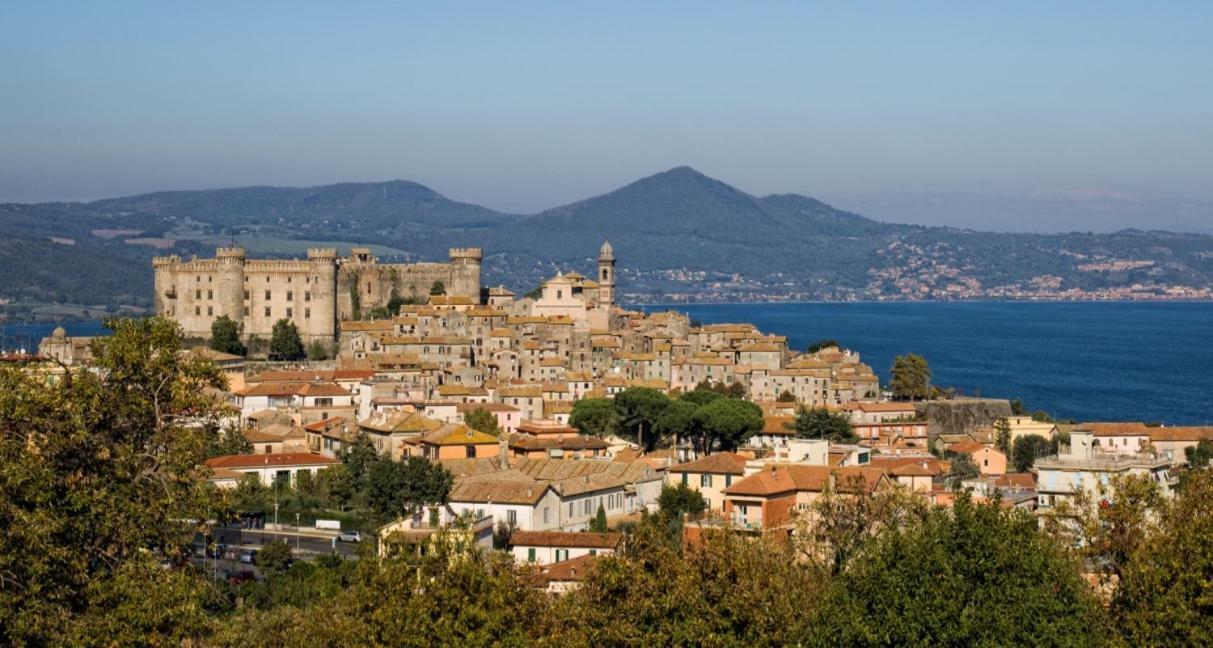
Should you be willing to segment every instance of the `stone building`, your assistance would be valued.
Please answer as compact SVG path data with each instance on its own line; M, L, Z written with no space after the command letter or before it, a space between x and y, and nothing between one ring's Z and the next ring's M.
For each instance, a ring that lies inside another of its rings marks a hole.
M245 250L239 247L218 248L214 258L182 260L178 255L153 258L155 312L173 318L181 325L187 337L209 338L213 321L224 314L241 325L244 338L269 338L275 321L285 318L295 323L305 344L315 340L331 342L337 338L337 323L378 307L386 307L393 297L404 300L424 300L439 282L447 295L465 297L479 304L482 251L478 248L451 248L448 263L380 264L368 248L354 248L349 258L339 258L336 249L320 248L309 250L305 259L248 259Z

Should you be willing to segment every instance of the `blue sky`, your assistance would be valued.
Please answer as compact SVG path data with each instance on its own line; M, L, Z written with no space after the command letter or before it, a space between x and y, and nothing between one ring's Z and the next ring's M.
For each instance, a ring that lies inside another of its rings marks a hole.
M157 190L264 184L300 185L400 178L422 182L453 198L514 212L535 211L609 190L645 175L684 163L754 194L801 192L883 220L1022 231L1107 230L1131 226L1213 231L1213 2L936 3L932 2L659 3L645 2L273 3L45 2L0 5L0 201L88 199Z

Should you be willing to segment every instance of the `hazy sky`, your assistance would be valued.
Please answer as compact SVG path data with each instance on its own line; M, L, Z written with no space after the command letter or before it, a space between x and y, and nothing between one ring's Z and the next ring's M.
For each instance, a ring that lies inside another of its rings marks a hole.
M686 164L752 193L801 192L885 220L1004 230L1113 229L1128 226L1213 231L1213 2L652 2L466 2L388 3L39 2L0 4L0 201L77 200L168 189L271 184L297 185L403 178L426 184L450 197L507 211L530 212L596 194L669 167Z

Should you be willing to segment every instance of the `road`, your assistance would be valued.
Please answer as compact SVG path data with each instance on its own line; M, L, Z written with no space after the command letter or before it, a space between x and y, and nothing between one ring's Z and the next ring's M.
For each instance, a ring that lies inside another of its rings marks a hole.
M292 549L297 559L308 560L318 555L335 552L345 558L355 557L358 551L359 543L334 542L332 537L302 534L279 530L219 528L214 530L215 541L227 545L229 554L237 556L245 549L258 550L266 544L278 540L286 541ZM200 546L200 539L195 542L196 546Z

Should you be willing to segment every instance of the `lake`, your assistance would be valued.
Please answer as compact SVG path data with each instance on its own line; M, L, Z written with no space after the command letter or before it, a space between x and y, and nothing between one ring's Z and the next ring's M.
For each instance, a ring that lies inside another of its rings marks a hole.
M1031 410L1044 410L1057 417L1079 420L1142 420L1175 425L1213 423L1213 302L886 302L882 303L713 304L673 306L703 323L752 322L763 331L787 336L792 347L802 350L815 341L829 337L858 352L886 383L894 355L913 352L927 357L937 385L955 387L967 394L1022 399ZM35 346L55 325L12 325L0 328L0 347ZM95 335L104 331L98 322L65 323L69 335ZM664 310L666 306L645 306L645 311Z

